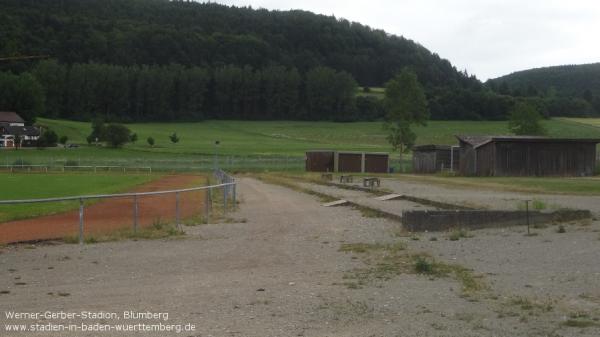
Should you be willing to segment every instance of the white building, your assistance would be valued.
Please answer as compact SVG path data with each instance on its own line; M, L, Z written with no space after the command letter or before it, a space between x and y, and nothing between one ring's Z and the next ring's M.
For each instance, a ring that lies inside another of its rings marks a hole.
M25 146L35 146L40 135L40 130L33 126L25 126L25 122L16 112L4 112L0 111L0 148L13 148L16 144L15 139L19 139L18 147Z

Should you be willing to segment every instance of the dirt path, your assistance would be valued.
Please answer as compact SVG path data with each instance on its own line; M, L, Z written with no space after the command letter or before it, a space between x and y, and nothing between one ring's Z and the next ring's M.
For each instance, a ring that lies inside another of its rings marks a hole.
M0 224L0 244L7 243L61 238L78 233L79 223L79 214L76 210L47 216L8 222ZM84 208L84 228L85 234L97 234L124 228L131 228L133 221L133 198L115 198L111 199L105 199ZM175 194L148 196L140 197L138 201L138 223L140 227L146 227L157 221L167 222L175 218ZM195 183L200 185L199 176L191 175L175 175L163 177L155 181L143 185L132 191L146 192L189 187ZM203 196L201 192L191 192L180 195L181 217L188 217L197 213L202 210Z
M80 246L76 245L41 246L34 249L7 247L0 255L0 310L12 309L25 312L50 310L122 312L128 310L170 313L168 323L193 323L197 328L196 332L147 334L153 336L251 336L270 337L305 336L310 337L421 336L596 336L597 328L574 329L558 326L567 313L554 309L549 312L506 305L511 298L509 293L466 296L461 292L461 284L450 277L433 277L404 273L373 281L358 288L346 286L347 276L359 268L377 268L358 253L340 252L343 243L386 243L402 241L417 251L428 246L440 260L446 259L445 253L451 250L451 263L462 262L461 254L468 254L462 248L470 243L477 245L477 254L486 254L485 244L496 243L491 256L486 256L485 279L493 288L494 280L494 256L503 256L501 231L485 231L480 235L492 235L489 239L449 241L433 248L435 241L422 242L392 236L397 224L383 219L362 217L359 212L345 207L325 208L312 196L242 177L239 181L240 210L230 216L235 222L188 227L187 239L106 243ZM524 254L510 256L517 268L526 268L531 263ZM99 336L99 333L31 334L27 336ZM550 280L561 268L552 269L538 277ZM484 263L475 256L463 261L479 266ZM562 248L574 237L567 233L554 238L567 240ZM503 277L502 288L510 289L511 279ZM119 324L124 320L104 319L103 324ZM127 336L123 333L104 332L102 336ZM555 253L561 256L569 253L568 248ZM587 238L587 244L596 244L595 238ZM0 328L8 321L1 315ZM515 286L523 287L521 277ZM595 292L586 295L594 301ZM579 233L577 246L584 237ZM502 268L512 263L508 259Z

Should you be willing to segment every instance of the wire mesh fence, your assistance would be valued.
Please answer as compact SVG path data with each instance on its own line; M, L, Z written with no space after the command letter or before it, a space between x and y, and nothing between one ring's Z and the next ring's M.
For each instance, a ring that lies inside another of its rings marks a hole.
M0 243L22 242L55 239L64 239L78 242L93 241L102 236L124 237L137 236L150 236L162 231L180 231L183 224L208 222L216 211L226 212L236 206L236 183L234 178L219 170L214 172L218 184L181 189L126 193L23 200L0 200ZM11 217L2 217L1 214L11 214ZM155 231L144 231L151 228ZM216 201L222 204L215 205ZM10 207L10 212L6 211Z
M241 170L264 170L291 171L304 169L304 157L290 156L220 156L216 158L212 156L188 156L176 159L138 158L106 158L96 159L92 157L72 158L58 157L54 158L27 156L22 158L12 159L5 158L0 164L0 170L14 172L43 171L41 172L58 171L108 171L141 172L166 171L211 171L218 167L228 171Z

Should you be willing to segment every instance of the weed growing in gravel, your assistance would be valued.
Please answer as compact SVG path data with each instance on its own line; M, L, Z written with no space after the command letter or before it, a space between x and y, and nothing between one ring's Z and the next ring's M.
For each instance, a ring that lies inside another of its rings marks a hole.
M422 274L433 274L434 270L434 268L433 263L429 261L425 258L421 256L417 256L415 260L415 264L414 264L416 272Z
M470 238L474 236L465 229L456 229L449 233L448 239L451 241L457 241L461 239L459 238Z
M600 319L596 317L592 318L588 313L579 311L580 312L574 312L569 315L569 319L562 324L570 327L578 327L582 328L594 326L600 326Z
M347 280L352 280L345 283L348 288L355 289L377 280L382 281L388 280L397 275L404 273L412 273L425 274L431 277L452 277L461 283L465 292L482 290L486 287L481 280L468 269L458 265L445 263L437 261L432 257L426 254L411 254L407 252L404 244L400 242L393 244L368 244L362 243L344 244L340 247L340 251L348 252L359 253L368 267L355 269L343 276Z
M531 201L530 206L530 210L540 211L544 210L548 208L548 205L543 200L537 199L535 199ZM526 209L526 203L523 201L519 201L517 204L517 209L521 211L527 210Z
M535 301L531 299L524 297L515 297L509 300L509 304L513 306L518 306L521 310L530 311L545 312L549 312L553 310L553 305L549 302L543 302Z
M339 249L339 251L344 252L362 253L366 253L372 251L387 251L391 253L396 253L400 251L405 250L405 245L401 242L395 242L397 243L388 244L374 243L372 244L362 243L342 244Z
M353 208L359 211L363 217L370 218L384 218L385 214L379 210L367 207L360 206L354 205Z
M547 204L543 201L538 199L534 199L532 202L532 208L535 210L539 211L543 210L547 208Z
M128 240L143 239L160 239L172 237L179 237L184 235L185 233L174 226L169 224L163 223L159 221L154 222L152 226L139 229L135 233L131 228L123 229L104 234L96 235L89 235L84 237L84 242L88 244L103 242ZM73 236L67 236L62 240L66 243L78 243L78 235L71 235Z

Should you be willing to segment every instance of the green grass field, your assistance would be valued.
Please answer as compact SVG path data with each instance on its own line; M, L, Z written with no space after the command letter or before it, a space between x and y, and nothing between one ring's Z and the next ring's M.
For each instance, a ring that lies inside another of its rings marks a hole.
M193 123L145 123L127 124L138 135L139 141L134 144L128 144L122 149L112 149L87 145L85 139L92 129L89 123L39 118L38 124L54 129L59 135L68 135L70 143L81 144L80 148L66 149L60 147L41 150L32 148L15 151L0 151L0 165L11 165L21 161L31 164L62 165L69 160L81 165L151 166L158 170L175 169L189 170L190 166L197 170L209 170L212 166L215 139L221 141L218 149L221 167L231 170L302 170L304 166L303 158L306 150L320 149L391 152L381 122L334 123L329 122L277 121L209 121ZM456 134L484 135L509 135L506 121L430 121L426 127L414 127L417 134L417 144L456 144ZM600 128L584 124L578 120L562 119L552 119L543 122L551 137L583 137L600 138ZM167 136L176 131L181 140L176 144L172 144ZM145 140L150 136L156 140L155 147L150 147ZM404 156L405 167L409 167L410 156ZM393 154L394 166L398 169L397 154Z
M364 92L364 87L359 87L357 90L357 96L369 96L381 99L383 99L385 95L385 88L381 87L370 87L370 91L368 92Z
M580 123L581 124L592 126L600 128L600 118L560 118L560 120L564 121Z
M456 177L437 175L418 176L416 175L391 175L394 177L403 180L414 180L460 188L468 188L511 191L531 193L550 193L584 195L600 195L600 178L594 177L576 177L572 178L562 177Z
M214 140L220 140L219 153L227 155L278 155L301 156L308 149L324 149L370 151L391 151L381 122L336 123L330 122L264 121L207 121L196 123L162 123L128 124L132 131L138 133L139 141L135 144L127 144L122 156L129 156L135 153L141 156L164 155L185 155L212 154L214 150ZM418 144L456 144L456 134L477 134L504 135L509 134L506 121L430 121L426 127L415 127ZM600 137L600 129L564 119L551 119L543 122L551 137ZM43 119L39 118L38 124L50 127L60 135L68 135L70 142L85 144L85 138L91 131L89 123ZM182 138L178 144L172 144L167 137L175 131ZM156 139L155 148L150 147L145 140L150 136ZM67 150L73 152L78 150Z
M161 175L109 174L100 173L96 174L75 173L59 174L38 174L0 173L0 180L2 188L0 190L0 200L7 200L74 196L92 194L107 194L127 191L138 185L157 179ZM73 209L78 207L78 202L57 202L14 205L0 205L0 222L16 219L26 218L49 214Z

